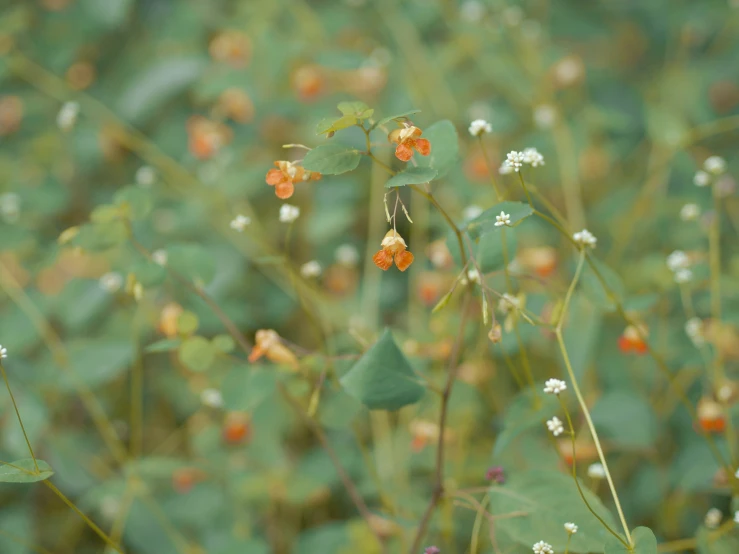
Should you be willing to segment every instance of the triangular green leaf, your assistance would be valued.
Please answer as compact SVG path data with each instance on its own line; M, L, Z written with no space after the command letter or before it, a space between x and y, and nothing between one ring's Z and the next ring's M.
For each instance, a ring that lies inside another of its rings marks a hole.
M325 118L320 121L316 127L316 134L324 134L341 130L357 124L357 118L352 115L348 115L338 118Z
M38 473L32 458L12 462L11 464L0 465L0 482L15 483L31 483L45 480L52 476L54 472L47 462L37 459L38 469Z
M387 328L381 337L341 379L341 384L348 393L371 409L395 410L418 401L424 393L424 388L413 371L411 365L395 343L389 330Z
M452 122L448 120L443 120L435 123L423 131L422 137L430 141L431 145L431 152L429 156L418 156L417 158L419 167L429 167L437 170L438 177L442 177L457 163L459 156L459 148L457 131Z
M217 352L213 345L206 338L199 336L194 336L185 340L181 345L178 352L180 361L192 371L202 372L208 369L215 359Z
M505 450L518 435L533 427L544 429L543 422L558 410L559 404L556 398L552 395L547 395L542 392L529 388L522 391L513 398L506 412L504 422L504 429L498 436L494 446L493 455L497 456Z
M610 536L606 541L604 548L606 554L657 554L657 541L653 532L648 527L637 527L631 533L634 544L633 549L629 549L614 537ZM718 554L718 551L710 550L711 554ZM730 552L736 552L734 549Z
M529 204L521 202L511 201L504 201L486 210L468 224L468 231L471 237L475 239L487 233L491 233L499 231L504 227L495 225L497 217L502 211L510 216L510 227L533 214L533 210Z
M342 102L337 105L338 110L345 116L350 116L359 119L366 119L372 116L374 110L370 108L364 102L358 101L353 101L351 102Z
M393 120L400 119L406 119L410 115L420 112L422 110L414 109L389 116L382 118L376 122L372 125L371 129L378 127L387 123Z
M359 150L345 145L332 143L319 146L309 151L306 155L303 161L303 166L306 170L319 172L325 174L341 174L355 169L358 165L361 159L361 155Z
M390 188L412 184L417 184L426 183L434 179L437 175L437 171L431 168L415 167L410 167L403 171L398 173L386 182L385 188Z

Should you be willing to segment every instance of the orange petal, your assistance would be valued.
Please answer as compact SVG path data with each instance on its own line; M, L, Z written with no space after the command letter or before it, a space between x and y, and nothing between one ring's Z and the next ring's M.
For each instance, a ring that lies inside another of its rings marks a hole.
M287 180L277 185L275 189L276 196L281 199L285 199L289 198L293 195L294 191L294 186L291 181Z
M430 153L431 149L431 145L429 140L425 139L417 139L415 142L415 149L422 155L427 157Z
M258 346L254 346L248 358L248 361L253 363L254 362L261 358L265 353L264 349Z
M398 159L402 161L407 162L411 159L413 153L411 147L404 143L400 143L396 149L395 154Z
M620 350L624 353L628 353L632 351L633 346L630 340L626 336L621 335L618 339L618 346Z
M412 253L406 250L399 252L395 255L395 263L400 271L404 271L413 263L414 257Z
M373 257L373 261L375 265L385 271L389 269L393 262L393 258L392 254L384 250L379 250Z
M638 354L645 354L648 352L648 348L647 343L642 340L637 340L639 341L634 341L632 344L634 351Z
M286 179L281 171L277 169L270 169L266 176L266 183L273 186L279 184Z
M318 172L310 172L310 180L320 180L322 176L322 174Z

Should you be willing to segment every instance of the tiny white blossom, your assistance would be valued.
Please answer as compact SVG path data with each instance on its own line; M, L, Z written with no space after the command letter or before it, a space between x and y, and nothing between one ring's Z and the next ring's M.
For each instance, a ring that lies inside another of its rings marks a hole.
M698 219L700 215L700 209L697 204L693 203L688 203L683 206L680 211L680 217L682 221L694 221Z
M592 247L596 247L597 240L595 236L590 232L586 228L581 231L577 232L573 234L573 238L575 242L582 246Z
M469 133L474 137L479 137L487 133L487 134L492 133L492 125L488 122L482 119L477 119L472 121L469 127Z
M476 268L472 268L467 271L466 278L466 282L476 283L479 284L480 282L480 275ZM465 284L467 283L462 283Z
M344 244L337 247L335 254L335 258L338 263L348 266L353 266L357 265L360 259L360 255L356 247L350 244Z
M1 345L0 346L0 359L4 359L7 358L7 349Z
M547 420L546 424L549 431L556 437L564 432L564 427L562 421L557 417L555 416L549 420Z
M687 268L690 266L690 262L689 258L685 252L680 250L676 250L667 256L666 263L668 267L671 271L675 272L681 269Z
M283 204L280 209L279 216L279 221L285 223L291 223L298 219L301 210L297 207L289 204Z
M697 317L693 317L686 321L684 328L686 334L697 348L705 345L705 338L703 334L703 321Z
M681 284L690 282L693 278L693 274L691 270L686 268L684 268L676 271L674 275L674 279L676 283Z
M507 160L502 163L498 170L499 174L504 175L510 174L514 172L514 168Z
M567 386L565 381L552 378L546 381L543 391L548 394L553 394L558 395L562 392L566 390Z
M551 545L543 541L539 541L533 545L532 551L536 554L554 554L554 551Z
M720 524L723 518L723 514L718 508L712 508L708 510L705 516L704 521L705 526L711 529L717 528Z
M59 111L56 119L57 125L62 131L68 132L75 126L80 110L80 105L76 102L66 102Z
M564 527L567 533L571 535L577 533L578 529L578 526L574 523L569 522L564 524Z
M739 524L739 511L736 511L734 515L733 521L737 524Z
M0 215L6 223L14 223L18 220L20 213L20 208L21 204L20 197L17 193L9 192L0 195Z
M156 171L150 166L142 166L136 171L135 178L136 183L140 186L144 188L148 188L152 186L156 181L157 175Z
M520 301L518 298L507 293L502 295L499 301L498 306L499 311L505 314L509 313L520 307Z
M210 408L221 408L224 404L222 394L219 390L213 388L209 388L202 391L200 395L200 400L203 405Z
M718 156L711 156L704 161L703 167L705 171L713 175L719 175L723 174L726 170L726 161L722 157Z
M499 215L496 216L496 221L494 225L497 226L509 226L510 224L510 215L505 213L502 210Z
M463 219L467 221L472 220L476 218L484 212L483 208L477 205L470 205L463 209Z
M315 260L310 260L312 261L307 262L301 266L300 271L301 276L307 279L316 277L320 276L322 272L322 268L319 262Z
M251 223L251 218L248 217L241 214L238 214L229 224L232 229L238 232L243 232L247 226Z
M739 479L739 469L737 469L735 473L735 478Z
M533 167L537 167L545 164L543 155L535 148L526 148L523 152L523 159L524 163L528 163Z
M122 275L118 273L114 272L109 272L100 277L99 282L99 286L105 291L112 294L118 291L123 285L124 280Z
M514 171L518 172L525 162L525 157L523 152L512 151L507 154L506 162L511 166Z
M552 127L556 121L557 117L557 112L555 108L548 104L543 104L538 106L534 109L533 116L534 121L537 127L541 129L547 129Z
M706 172L702 170L698 170L695 174L693 179L693 183L699 187L704 187L709 185L711 181L711 176Z
M598 462L591 464L588 468L587 472L588 476L594 479L602 479L606 476L604 467L601 463Z
M152 261L158 265L162 266L166 266L168 259L168 255L165 249L158 249L152 253Z
M114 496L110 495L102 498L100 502L99 509L101 514L105 519L110 520L115 520L118 516L120 512L121 508L121 503L119 499Z

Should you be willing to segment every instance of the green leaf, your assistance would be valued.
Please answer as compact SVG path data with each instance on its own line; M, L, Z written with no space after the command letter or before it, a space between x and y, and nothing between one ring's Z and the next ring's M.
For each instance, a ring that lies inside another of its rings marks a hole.
M196 314L190 311L184 311L177 317L177 330L180 334L187 335L193 334L198 328L199 324L199 320Z
M165 339L157 341L147 346L144 350L145 353L159 353L166 352L179 349L182 341L179 337L174 339Z
M343 116L339 118L325 118L320 121L316 127L316 134L324 134L338 131L353 126L357 124L357 118L351 115L347 116Z
M469 222L467 229L470 235L474 240L488 233L498 232L504 228L504 226L495 226L497 216L502 212L507 213L510 217L510 226L514 226L524 219L533 214L533 210L529 204L515 201L504 201L486 210L476 218Z
M278 375L273 369L250 369L244 366L236 366L226 376L223 382L222 391L225 409L250 412L258 407L261 402L276 390Z
M381 337L341 379L341 384L348 393L371 409L395 410L418 401L422 397L424 390L408 361L396 344L389 330L385 329Z
M215 348L219 351L223 353L229 353L233 351L235 347L235 343L233 338L229 335L218 335L213 338L212 343Z
M147 217L153 208L153 201L151 191L142 188L134 185L130 185L118 191L115 195L114 199L121 212L133 221L141 220Z
M215 359L216 351L212 344L206 338L199 336L187 338L181 345L178 352L180 361L191 370L197 372L202 372L207 370L211 365Z
M529 429L537 427L544 430L544 421L557 411L559 404L555 396L542 393L543 386L536 391L531 388L523 390L513 398L506 412L503 431L498 436L494 446L493 456L497 456L505 450L516 437Z
M166 278L166 269L158 264L150 260L143 260L135 264L130 268L130 272L134 274L137 282L141 283L144 288L148 288L157 286L163 283Z
M71 245L80 247L84 250L95 252L104 251L124 243L128 240L128 231L124 222L117 219L116 220L105 222L85 224L81 226L78 234L72 239Z
M342 389L335 392L329 390L320 401L318 412L318 419L323 426L335 429L345 429L351 425L355 417L359 412L362 406L356 399L345 393Z
M319 146L313 149L307 153L303 161L303 167L310 171L315 171L324 174L341 174L355 169L358 165L361 159L360 151L345 145L332 143Z
M490 511L493 516L507 516L505 525L498 527L501 532L515 542L529 547L543 538L552 545L555 552L564 552L569 537L563 528L564 522L576 522L579 531L572 536L569 545L569 552L576 553L600 552L607 537L611 536L585 505L571 476L556 471L542 470L532 470L521 472L512 471L505 485L491 487L488 492L490 499ZM584 495L593 509L614 529L615 523L612 516L594 493L581 484ZM510 517L514 513L518 515Z
M606 540L604 548L606 554L657 554L657 540L653 532L648 527L637 527L631 531L632 539L634 545L632 550L626 547L612 535ZM710 550L711 554L718 554L718 551ZM735 549L730 552L737 552Z
M503 247L504 242L501 234L490 233L480 237L477 249L477 263L483 273L487 273L504 268L505 259ZM507 229L505 233L505 243L508 262L512 261L515 257L517 245L514 229Z
M702 525L696 534L697 548L698 554L736 554L739 550L739 531L736 526L728 532L721 534L715 530L711 530Z
M167 264L172 270L185 276L194 281L207 284L214 278L216 271L215 263L206 247L198 244L179 244L167 248Z
M131 365L134 355L133 345L130 341L122 340L98 339L93 340L81 339L73 342L69 345L70 357L70 365L74 373L89 387L96 387L112 381L121 375ZM73 383L65 378L66 386L73 389Z
M431 144L431 152L429 156L418 156L417 158L419 167L429 167L437 170L439 177L443 177L457 163L459 156L459 148L457 131L452 122L448 120L443 120L435 123L423 131L422 138L428 139Z
M353 101L351 102L340 102L337 106L338 110L345 116L350 116L354 118L362 120L371 117L375 111L363 102L359 101Z
M0 465L0 482L13 483L29 483L42 481L51 477L54 472L47 462L37 459L37 461L39 471L37 472L33 459L30 458L12 462L11 465Z
M614 390L606 393L596 402L592 409L592 419L598 430L605 437L611 440L614 444L624 448L628 447L638 449L647 448L654 444L658 437L658 421L649 403L635 391L624 391Z
M589 255L588 260L590 264L586 263L583 269L581 279L583 291L592 302L597 306L605 310L612 311L616 308L616 301L622 302L624 295L624 286L620 277L609 267L603 262ZM610 291L606 291L601 282L601 277Z
M435 169L420 167L414 167L412 166L397 174L387 181L385 188L390 188L412 184L418 184L430 182L432 180L437 176L437 172Z
M564 341L573 370L578 380L584 378L585 372L592 362L601 330L603 317L601 309L594 306L584 294L576 293L571 301L566 319L563 335ZM562 355L557 357L564 373L565 367Z
M382 118L376 122L372 125L371 129L384 125L389 122L393 120L402 119L407 119L407 116L418 113L422 110L414 109L389 116Z

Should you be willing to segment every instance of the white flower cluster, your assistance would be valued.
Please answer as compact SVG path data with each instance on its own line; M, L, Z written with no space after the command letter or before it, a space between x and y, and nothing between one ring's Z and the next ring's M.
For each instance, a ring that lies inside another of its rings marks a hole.
M243 232L247 226L251 223L251 219L247 216L241 215L243 214L238 214L230 223L230 228L238 232Z
M509 313L520 307L520 301L518 298L511 295L505 292L500 299L498 306L499 311L505 314Z
M524 164L528 164L535 168L545 164L543 155L535 148L525 148L523 152L512 151L507 154L507 158L499 169L499 174L508 174L514 171L518 172Z
M109 272L100 277L99 282L99 286L106 292L112 294L120 290L123 285L124 280L122 275L118 273L114 272Z
M666 263L668 267L673 273L675 282L682 284L691 281L693 276L692 272L689 268L690 264L690 260L688 256L684 251L676 250L667 256Z
M564 432L564 427L562 421L558 417L554 416L549 420L547 420L546 424L549 431L556 437L560 435Z
M545 164L543 155L535 148L530 147L523 150L524 163L528 163L533 167L538 167Z
M586 228L581 231L577 232L573 234L573 238L576 243L582 247L590 247L594 248L596 246L597 240L595 236L590 232Z
M684 328L686 334L694 345L699 348L705 344L704 328L703 321L697 317L693 317L686 321Z
M7 349L1 345L0 346L0 359L4 359L7 358Z
M719 509L715 508L709 509L704 518L704 525L710 529L718 528L723 518L723 514Z
M301 266L300 271L301 276L306 279L315 278L321 275L322 271L322 267L319 262L315 260L310 260L312 261L307 262Z
M356 247L350 244L341 244L336 250L334 255L337 262L342 265L349 266L355 266L359 263L360 257L359 253Z
M553 394L558 395L567 389L565 381L560 380L552 378L546 381L543 391L548 394Z
M461 279L462 284L465 285L469 283L473 283L480 284L480 274L476 268L471 268L466 272L466 277Z
M718 177L726 172L727 166L725 159L719 156L711 156L704 161L703 170L699 170L695 173L693 181L696 186L701 187L706 187L712 183L714 177Z
M554 554L554 551L551 545L543 541L539 541L533 545L532 551L536 554Z
M700 215L700 209L698 205L694 203L688 203L683 206L680 211L680 216L681 220L686 222L690 221L694 221L698 219Z
M148 166L142 166L137 170L135 174L135 178L136 184L143 188L150 188L156 181L157 177L157 173L152 167Z
M505 213L502 210L499 215L496 216L496 221L494 225L497 227L502 226L510 226L510 215Z
M57 125L62 131L67 132L74 128L78 118L80 110L80 105L76 102L66 102L59 111L56 119Z
M472 121L468 129L470 134L474 137L480 137L484 134L492 133L492 125L484 119L477 119Z
M200 395L200 400L203 405L210 408L217 409L223 407L224 403L223 399L222 394L219 390L213 388L209 388L202 391Z
M153 262L163 267L167 265L168 257L166 250L162 249L158 249L152 253L151 257Z
M11 224L18 221L20 214L21 200L19 195L9 191L8 193L0 194L0 216L4 222Z
M289 204L283 204L280 209L279 216L279 221L285 223L291 223L298 219L301 210L297 207Z
M569 522L564 524L564 527L567 533L571 535L577 533L578 529L578 527L575 523Z
M590 478L597 479L603 479L606 475L604 466L601 463L597 462L592 464L588 467L587 474Z

